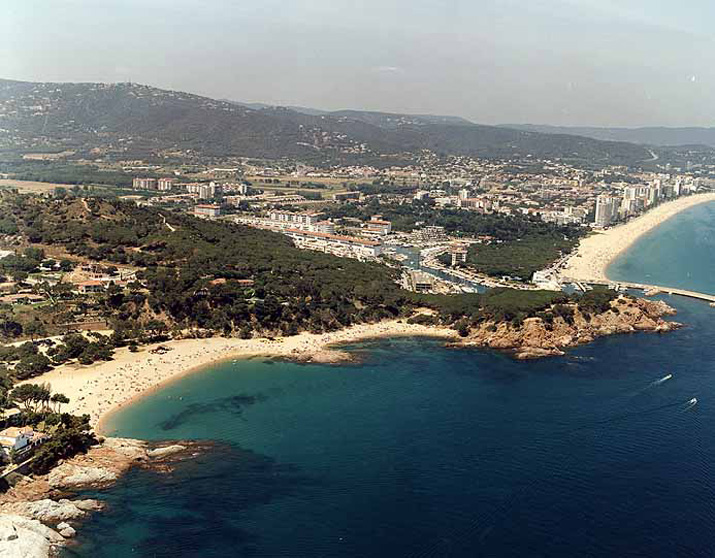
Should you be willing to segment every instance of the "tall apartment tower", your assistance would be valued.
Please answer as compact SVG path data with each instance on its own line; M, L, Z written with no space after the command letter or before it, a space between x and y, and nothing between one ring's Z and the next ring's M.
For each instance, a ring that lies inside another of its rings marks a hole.
M618 199L605 195L600 195L597 197L594 223L597 227L605 227L612 223L618 210Z

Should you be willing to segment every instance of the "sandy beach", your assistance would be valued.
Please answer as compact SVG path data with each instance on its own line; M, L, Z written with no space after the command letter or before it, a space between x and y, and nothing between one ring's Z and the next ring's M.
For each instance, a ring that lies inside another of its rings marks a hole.
M158 345L146 345L134 354L125 348L118 349L112 361L85 366L74 364L64 365L29 381L33 383L47 382L51 384L53 391L63 393L71 399L65 410L75 413L90 415L92 424L100 430L104 419L113 411L181 376L220 361L258 356L290 358L303 361L324 362L340 362L349 357L335 345L372 338L399 336L427 336L447 339L456 337L456 332L450 329L408 324L402 321L393 320L372 324L361 324L335 332L320 334L303 333L292 337L271 339L261 338L246 340L231 338L187 339L168 342L161 344L172 349L162 354L151 353ZM644 234L679 212L698 204L715 200L715 192L689 196L666 203L627 223L601 233L595 233L582 241L575 255L569 260L562 273L565 278L580 281L607 281L606 268L614 258Z
M74 364L63 365L27 382L32 383L50 383L53 391L65 394L71 402L62 409L77 414L89 414L93 425L99 431L108 414L153 391L163 384L220 361L258 356L290 358L302 361L333 363L347 360L349 356L334 345L374 338L404 336L420 336L450 339L457 335L453 329L409 324L395 320L371 324L356 325L339 331L322 334L303 333L292 337L271 339L261 338L246 340L231 338L186 339L160 343L171 350L162 354L151 353L159 344L145 346L134 354L125 348L118 349L112 361L85 366Z
M665 203L626 223L604 231L595 233L582 240L575 254L568 261L561 274L565 280L588 282L601 282L608 281L606 270L609 264L620 254L627 249L641 236L680 212L696 205L707 202L715 201L715 193L702 193L681 198Z

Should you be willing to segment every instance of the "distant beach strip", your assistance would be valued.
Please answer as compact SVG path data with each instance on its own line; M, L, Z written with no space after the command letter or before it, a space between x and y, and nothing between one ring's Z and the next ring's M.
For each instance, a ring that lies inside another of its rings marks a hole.
M568 260L561 273L563 279L587 283L592 282L608 282L607 268L620 254L626 250L642 236L682 211L703 203L715 202L715 193L702 193L676 199L660 205L640 216L626 223L604 231L595 233L582 240L573 256Z

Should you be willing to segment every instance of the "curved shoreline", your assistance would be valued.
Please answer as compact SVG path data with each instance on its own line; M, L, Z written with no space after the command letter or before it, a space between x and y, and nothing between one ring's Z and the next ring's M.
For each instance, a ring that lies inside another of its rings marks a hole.
M274 339L260 338L246 340L231 338L184 339L148 345L134 354L126 348L117 349L113 360L85 366L70 364L60 366L40 376L30 379L29 383L50 383L53 391L65 394L71 401L62 409L77 414L89 414L91 423L97 432L106 435L107 420L117 411L148 395L186 375L199 372L221 362L256 357L275 357L315 363L336 363L350 361L350 355L334 346L376 338L408 336L452 339L457 337L457 331L443 327L431 327L394 320L370 324L359 324L338 331L321 334L304 333L294 336ZM159 346L168 347L169 351L162 354L150 353Z
M75 364L63 365L29 381L33 383L49 382L54 391L67 395L71 402L64 408L70 412L90 415L91 423L99 433L106 433L107 421L115 412L156 391L165 385L178 379L224 361L254 357L277 357L306 362L334 363L347 361L351 357L333 346L380 337L414 336L453 339L458 335L453 329L409 324L401 320L391 320L372 324L359 324L334 332L320 334L302 333L295 336L275 339L261 338L246 340L231 338L186 339L144 346L135 354L124 348L116 350L115 360L84 366ZM586 282L607 282L606 269L614 259L645 234L677 214L696 205L715 201L715 192L693 195L668 202L627 223L604 232L595 234L583 240L562 271L564 279ZM160 344L172 350L162 354L151 354Z
M567 281L590 282L607 282L612 280L607 276L607 269L613 261L630 247L641 237L681 212L703 203L715 202L715 191L687 196L661 204L642 215L628 222L603 232L595 233L583 239L574 253L569 259L561 271L562 278Z

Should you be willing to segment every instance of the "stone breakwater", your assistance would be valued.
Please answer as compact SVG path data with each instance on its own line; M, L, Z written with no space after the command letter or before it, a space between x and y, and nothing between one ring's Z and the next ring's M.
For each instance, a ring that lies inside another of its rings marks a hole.
M91 448L86 454L77 456L58 465L47 475L10 479L12 487L0 496L0 556L10 558L45 558L54 554L56 550L74 536L81 521L88 518L90 514L102 510L102 502L92 499L73 499L71 495L80 490L105 488L117 481L132 466L156 467L170 472L172 462L194 454L198 448L197 443L152 446L143 441L117 438L105 438L100 445Z
M551 323L539 317L525 319L521 325L515 325L510 322L484 322L472 330L466 338L449 345L455 347L477 346L510 352L518 359L527 359L563 355L565 349L592 342L597 337L643 331L658 332L669 332L682 326L678 323L664 320L664 316L674 315L676 311L664 302L621 296L611 302L608 311L593 315L582 312L576 305L571 305L573 312L573 318L567 321L562 317L556 315Z

